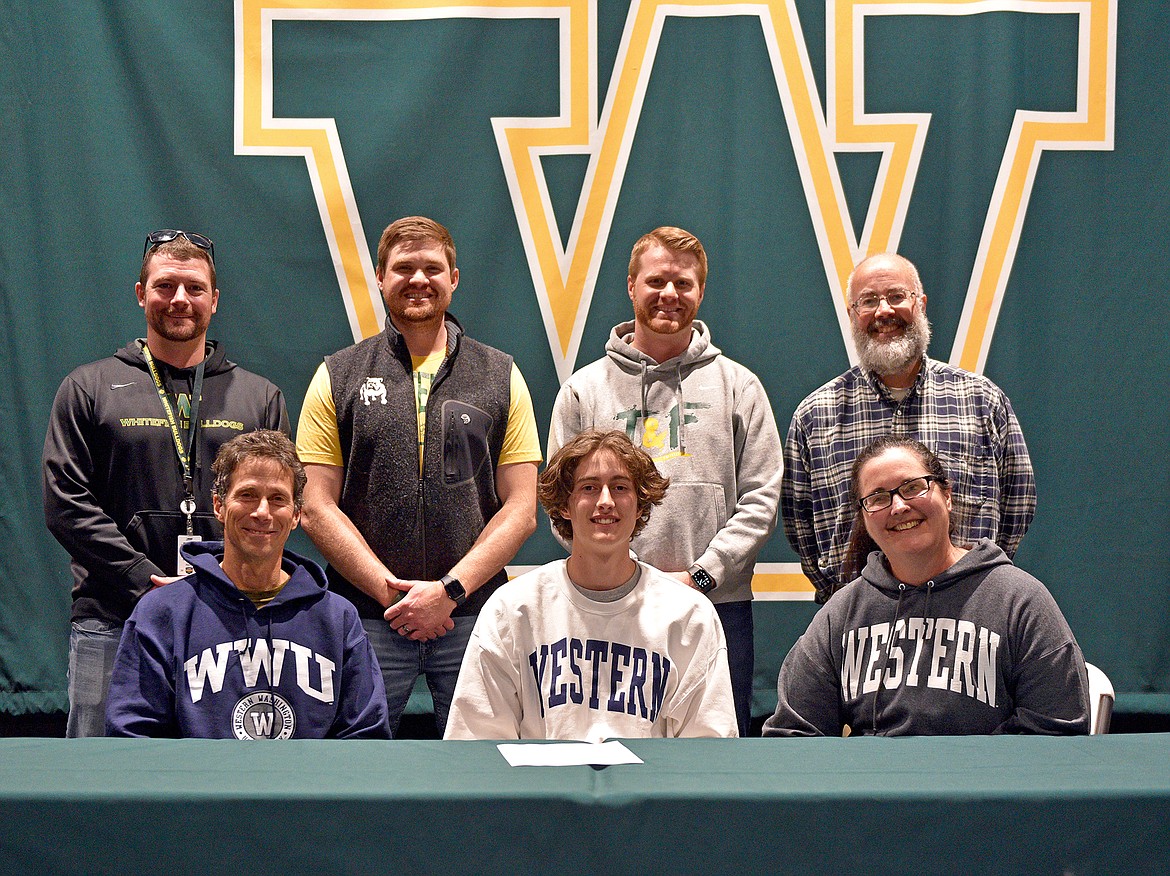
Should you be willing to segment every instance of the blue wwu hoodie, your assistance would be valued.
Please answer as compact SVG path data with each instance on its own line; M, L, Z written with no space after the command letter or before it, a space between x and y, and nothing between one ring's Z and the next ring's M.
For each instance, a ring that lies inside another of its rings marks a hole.
M354 607L347 600L328 591L324 571L314 563L285 549L282 568L291 576L278 596L260 610L227 578L219 564L223 551L222 542L195 542L183 547L183 554L195 568L193 575L147 593L139 602L125 626L112 675L107 711L107 736L182 738L390 738L386 698L380 669Z

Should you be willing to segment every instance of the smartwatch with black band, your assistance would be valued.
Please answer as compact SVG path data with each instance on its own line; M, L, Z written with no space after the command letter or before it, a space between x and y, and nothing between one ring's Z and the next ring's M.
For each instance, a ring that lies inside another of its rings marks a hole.
M697 589L704 594L708 594L717 587L717 583L711 575L699 565L695 564L688 569L688 572L694 582Z
M459 580L448 574L440 578L440 582L444 587L447 596L455 602L457 606L461 606L466 602L467 596L466 590Z

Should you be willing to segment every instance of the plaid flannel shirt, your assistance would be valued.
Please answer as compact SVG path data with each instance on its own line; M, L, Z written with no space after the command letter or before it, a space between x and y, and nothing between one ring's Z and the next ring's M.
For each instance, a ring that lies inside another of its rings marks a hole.
M839 578L856 510L849 500L851 466L858 453L876 438L889 433L911 436L935 451L951 479L952 500L958 511L958 535L969 542L987 536L1012 557L1035 514L1036 496L1033 472L1024 438L1007 395L985 377L925 357L917 380L904 400L896 401L877 377L857 366L813 392L799 405L793 417L785 447L785 461L781 493L781 511L785 532L822 602L842 583Z

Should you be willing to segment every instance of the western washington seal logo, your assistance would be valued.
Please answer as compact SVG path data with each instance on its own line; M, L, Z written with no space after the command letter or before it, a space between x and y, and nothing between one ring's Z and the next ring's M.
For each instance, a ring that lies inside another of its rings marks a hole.
M295 731L295 714L287 701L277 694L266 692L256 692L241 699L234 708L232 722L235 738L243 740L268 739L290 739Z

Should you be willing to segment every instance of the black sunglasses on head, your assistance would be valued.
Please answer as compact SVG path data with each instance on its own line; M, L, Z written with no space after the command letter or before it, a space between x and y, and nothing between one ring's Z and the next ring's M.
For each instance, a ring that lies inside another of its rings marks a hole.
M210 238L197 233L173 229L161 229L147 235L143 254L144 258L151 248L174 240L180 236L184 237L192 244L208 252L210 258L214 263L214 245Z

